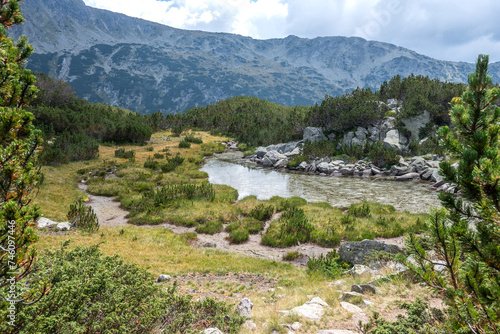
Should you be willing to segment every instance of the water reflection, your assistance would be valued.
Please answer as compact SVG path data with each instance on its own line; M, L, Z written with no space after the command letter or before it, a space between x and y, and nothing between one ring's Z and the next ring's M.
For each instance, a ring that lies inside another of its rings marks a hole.
M209 159L202 170L208 173L210 182L216 184L223 184L228 185L238 190L239 198L243 198L249 195L254 195L261 199L268 199L274 196L288 197L299 196L311 202L327 202L336 207L344 207L356 202L365 201L371 201L394 205L399 210L406 210L412 212L428 212L430 206L437 206L439 202L436 192L432 191L429 183L383 181L356 177L334 177L277 171L240 163L238 159L241 155L234 153L226 153Z

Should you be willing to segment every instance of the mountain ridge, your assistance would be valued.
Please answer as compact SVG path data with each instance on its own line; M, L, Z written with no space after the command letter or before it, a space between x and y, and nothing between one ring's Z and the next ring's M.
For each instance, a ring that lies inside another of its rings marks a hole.
M288 106L318 104L325 95L339 95L351 91L357 87L377 89L381 83L396 75L406 76L412 73L455 82L466 82L467 74L473 71L473 63L439 61L395 45L362 39L358 37L318 37L311 40L294 36L263 40L227 33L216 33L178 29L141 19L87 6L82 0L26 0L21 4L26 23L11 30L13 36L26 35L36 49L28 64L29 68L69 82L79 96L93 102L102 102L146 113L160 110L164 112L182 112L191 107L204 105L238 95L254 96ZM500 63L491 64L494 80L498 82Z

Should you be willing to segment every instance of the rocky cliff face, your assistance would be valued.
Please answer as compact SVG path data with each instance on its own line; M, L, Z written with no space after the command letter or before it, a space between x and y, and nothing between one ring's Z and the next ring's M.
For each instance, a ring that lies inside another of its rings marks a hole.
M463 82L473 70L473 64L439 61L393 45L356 38L332 37L305 39L292 36L282 39L260 40L231 34L181 30L107 11L88 7L80 0L25 0L22 7L27 23L10 31L13 36L26 35L36 49L28 64L28 68L68 81L80 97L90 100L124 107L144 113L160 110L166 112L182 112L191 107L204 105L238 95L254 96L288 106L313 104L322 100L325 94L336 95L351 91L357 87L378 88L381 83L397 74L404 76L415 73L450 81ZM499 81L500 63L492 65L494 80Z

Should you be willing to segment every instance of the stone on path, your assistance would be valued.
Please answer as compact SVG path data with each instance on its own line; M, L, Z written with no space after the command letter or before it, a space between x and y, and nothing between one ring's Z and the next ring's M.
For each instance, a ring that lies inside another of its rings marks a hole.
M158 283L171 280L171 276L170 275L166 275L162 274L161 276L160 274L157 280Z

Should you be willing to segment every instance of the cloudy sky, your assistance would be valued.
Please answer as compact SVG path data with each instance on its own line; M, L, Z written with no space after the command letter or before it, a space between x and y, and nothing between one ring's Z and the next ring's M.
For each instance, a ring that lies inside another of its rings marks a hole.
M305 38L312 38L320 36L355 36L399 45L438 59L445 60L474 62L479 53L489 54L492 62L500 61L500 1L495 0L305 0L133 0L83 0L86 4L93 7L105 9L183 29L234 33L260 39L279 38L294 35Z

